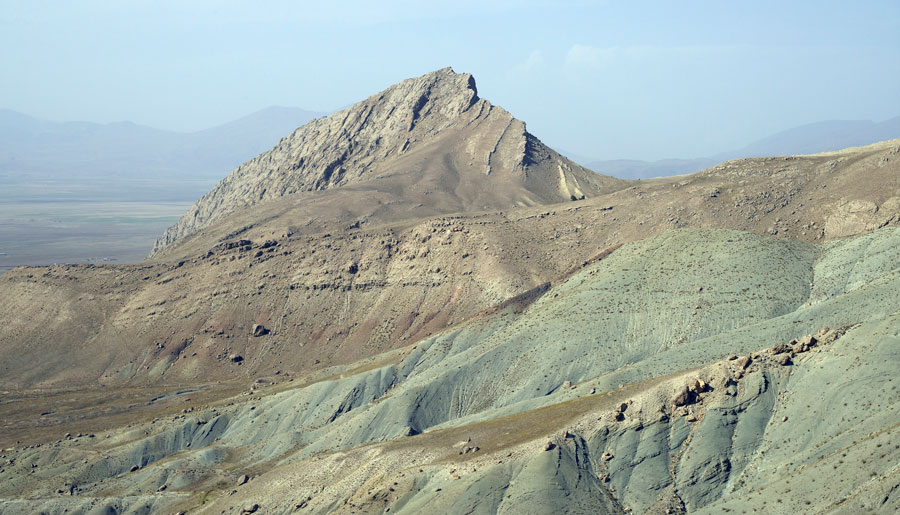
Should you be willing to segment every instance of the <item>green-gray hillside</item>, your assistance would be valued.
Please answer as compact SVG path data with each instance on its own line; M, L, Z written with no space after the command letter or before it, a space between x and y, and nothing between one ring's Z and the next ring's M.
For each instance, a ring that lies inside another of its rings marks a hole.
M610 513L745 512L749 513L894 512L900 508L900 378L900 229L887 228L856 238L818 245L724 230L679 230L629 244L563 280L398 351L295 383L257 388L229 402L96 435L79 437L39 447L6 449L0 462L0 514L28 511L108 513L191 510L230 513L256 501L265 513L385 513ZM234 483L242 473L251 477L245 485Z

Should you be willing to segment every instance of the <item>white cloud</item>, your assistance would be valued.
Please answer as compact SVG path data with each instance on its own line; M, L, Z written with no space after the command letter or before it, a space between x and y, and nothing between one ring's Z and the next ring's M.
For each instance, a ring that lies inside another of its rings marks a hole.
M526 60L523 64L524 69L531 70L540 66L544 63L543 53L539 50L535 50L531 52Z
M567 52L565 58L565 66L571 68L590 68L597 69L604 68L610 64L622 50L617 46L602 48L579 44L574 44Z
M511 75L526 75L533 71L540 69L544 65L545 61L542 51L536 49L532 51L524 61L517 64L511 69Z

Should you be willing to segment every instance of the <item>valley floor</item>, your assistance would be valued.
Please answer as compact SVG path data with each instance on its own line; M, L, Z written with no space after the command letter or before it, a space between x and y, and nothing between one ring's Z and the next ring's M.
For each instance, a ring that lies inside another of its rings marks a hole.
M62 263L136 263L144 259L150 251L157 236L175 221L190 204L186 202L126 202L61 200L57 201L16 201L0 199L0 274L17 266L35 266Z

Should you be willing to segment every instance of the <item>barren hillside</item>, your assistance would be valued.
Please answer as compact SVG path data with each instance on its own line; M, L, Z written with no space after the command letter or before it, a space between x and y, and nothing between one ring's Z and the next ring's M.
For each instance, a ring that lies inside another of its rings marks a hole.
M40 418L69 421L57 428L33 427L45 435L41 445L6 444L0 476L0 512L81 510L231 513L256 504L265 513L530 513L645 513L722 512L735 509L888 513L897 509L898 410L896 377L900 297L897 270L900 229L886 227L868 235L829 244L813 244L724 230L681 230L627 244L555 286L536 291L402 349L323 374L258 381L238 396L206 384L134 405L128 426L116 427L123 400L101 399L105 414L83 415L70 393L46 397L56 409ZM12 395L1 405L8 435L26 428L10 425L10 414L28 413L27 399Z
M331 207L363 201L355 190L341 189L309 196L309 203L287 197L235 212L172 249L168 255L135 266L66 266L15 269L0 278L0 308L8 321L0 330L0 378L6 387L103 383L187 383L271 375L278 371L301 372L353 361L406 344L468 318L497 303L559 277L610 248L629 241L683 227L730 228L814 242L826 241L900 223L900 140L842 152L805 157L751 159L728 162L695 175L641 182L623 190L581 201L541 207L445 215L387 223L337 226L326 221ZM253 337L252 325L262 324L269 333ZM232 354L243 357L241 365L231 361ZM306 232L290 228L310 223ZM235 236L234 227L248 227Z
M892 513L900 508L897 379L900 350L900 139L818 155L733 160L692 175L631 182L595 176L543 146L512 116L477 97L471 77L445 69L401 83L338 114L309 124L227 177L162 238L153 257L138 265L18 267L0 279L0 512L91 513L718 513L741 509L769 513Z

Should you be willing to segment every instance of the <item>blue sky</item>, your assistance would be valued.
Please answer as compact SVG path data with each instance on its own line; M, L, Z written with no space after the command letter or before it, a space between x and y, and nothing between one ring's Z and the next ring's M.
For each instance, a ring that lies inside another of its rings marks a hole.
M830 119L884 119L900 115L900 1L692 1L670 2L612 1L437 1L385 0L377 2L217 1L0 1L0 106L49 120L130 121L167 129L198 131L273 104L327 111L344 107L403 79L446 66L475 75L480 94L527 122L530 131L549 144L580 155L606 159L705 156L739 147L750 141L796 125Z

